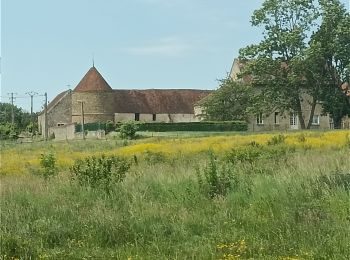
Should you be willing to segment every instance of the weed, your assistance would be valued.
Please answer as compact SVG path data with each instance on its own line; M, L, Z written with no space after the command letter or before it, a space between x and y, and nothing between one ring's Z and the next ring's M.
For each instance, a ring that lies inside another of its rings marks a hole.
M222 162L220 163L214 153L210 151L209 156L209 162L202 170L198 168L196 169L198 183L201 189L202 190L209 195L210 199L216 196L225 196L229 190L233 187L237 180L235 174L234 176L233 168L228 166L227 164Z
M304 143L306 141L306 137L304 133L303 133L299 135L298 134L297 138L300 143Z
M80 185L87 186L94 188L102 188L108 191L114 183L122 182L126 178L126 173L130 167L130 163L125 159L121 157L111 156L108 157L103 155L99 157L92 156L81 160L80 159L75 161L73 166L70 169L73 175L73 179L76 179Z
M269 141L268 139L267 144L269 145L276 145L283 144L285 141L286 137L284 135L280 134L278 135L273 136Z
M144 154L144 158L146 162L150 165L154 165L158 163L162 163L166 161L166 158L164 154L160 152L153 152L149 150L146 150Z
M58 170L56 166L56 159L54 155L55 154L49 153L47 154L41 154L40 161L40 166L42 167L41 172L42 173L41 175L46 179L51 178L49 177L55 176L58 172Z

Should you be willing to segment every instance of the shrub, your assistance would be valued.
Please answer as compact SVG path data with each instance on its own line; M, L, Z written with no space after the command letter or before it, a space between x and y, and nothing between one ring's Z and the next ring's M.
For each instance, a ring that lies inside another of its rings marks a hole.
M230 189L237 183L237 179L233 172L232 168L225 163L219 163L215 155L210 151L209 157L209 161L207 165L202 169L197 169L196 174L197 172L197 177L200 188L202 190L211 198L218 196L225 196Z
M306 142L306 138L305 134L301 133L303 134L298 135L297 137L298 141L302 143Z
M91 156L93 157L88 157L82 160L79 159L75 161L73 165L70 169L72 174L73 179L77 180L80 185L84 186L88 186L92 188L102 188L108 191L113 184L121 182L126 178L126 172L130 169L130 164L125 158L113 156L107 156L103 155L99 157Z
M47 154L41 154L40 161L40 165L42 168L42 173L41 175L46 179L47 179L58 174L58 170L56 166L56 160L54 154L50 153Z
M5 124L0 124L0 139L17 139L18 137L18 127L17 129L16 125L9 123L3 123Z
M285 140L286 137L283 135L280 134L278 135L273 136L270 140L268 140L267 144L270 145L274 145L283 144Z
M115 130L115 125L113 121L109 120L108 120L105 125L105 132L108 133Z
M295 148L290 146L281 145L269 147L270 146L255 146L257 145L251 146L239 148L232 149L231 151L226 154L226 160L234 164L238 162L245 163L253 164L259 160L267 159L278 160L287 158L288 154L295 152Z
M144 158L146 162L150 165L154 165L158 163L162 163L166 161L166 158L164 154L160 152L154 152L147 150L146 150L144 154Z
M130 122L126 122L121 125L120 125L119 129L120 137L123 139L131 139L135 138L136 133L138 129L138 126L132 121L128 121Z

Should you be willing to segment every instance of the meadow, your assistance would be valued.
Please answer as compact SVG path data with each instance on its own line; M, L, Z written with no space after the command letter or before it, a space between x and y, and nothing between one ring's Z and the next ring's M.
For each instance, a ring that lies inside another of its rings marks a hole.
M127 141L112 138L99 141L95 140L22 144L1 143L1 228L1 250L0 259L210 259L349 259L350 253L350 139L349 131L310 132L255 134L224 134L208 136L199 136L195 134L169 134L161 137L151 134L137 140ZM70 168L77 159L100 155L124 157L131 165L123 181L115 184L107 190L80 185L72 176ZM56 160L57 175L47 179L42 176L41 154L52 154Z

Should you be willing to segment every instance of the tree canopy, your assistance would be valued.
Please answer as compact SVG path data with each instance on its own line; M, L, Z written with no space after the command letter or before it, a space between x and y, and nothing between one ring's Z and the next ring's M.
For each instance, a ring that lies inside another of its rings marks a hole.
M254 96L252 88L249 86L233 80L231 78L227 78L220 81L220 87L216 91L209 95L201 101L199 105L201 106L205 120L216 121L246 120L249 114L249 109L252 105Z
M253 26L260 26L264 27L263 40L259 43L248 46L240 50L240 59L248 61L242 75L253 75L251 85L260 89L258 100L269 101L259 105L261 112L271 112L271 109L290 110L297 112L301 128L310 128L316 104L322 100L324 111L330 113L336 124L340 123L339 119L350 113L349 100L340 92L341 83L349 80L350 34L349 15L343 5L337 0L265 0L261 8L254 12L251 22ZM305 110L311 111L308 119L304 113ZM306 110L302 108L308 106Z

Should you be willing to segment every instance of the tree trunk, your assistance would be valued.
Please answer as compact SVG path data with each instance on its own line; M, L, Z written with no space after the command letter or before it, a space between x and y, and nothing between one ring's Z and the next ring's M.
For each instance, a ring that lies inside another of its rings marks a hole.
M315 98L313 98L313 101L311 106L310 115L307 127L307 129L311 129L310 128L312 124L314 114L315 110L316 104L317 103Z
M302 111L300 98L298 97L296 100L296 112L297 112L300 125L301 129L305 129L305 123Z
M334 129L341 129L341 127L342 117L336 116L338 115L334 115L332 116L334 125Z

